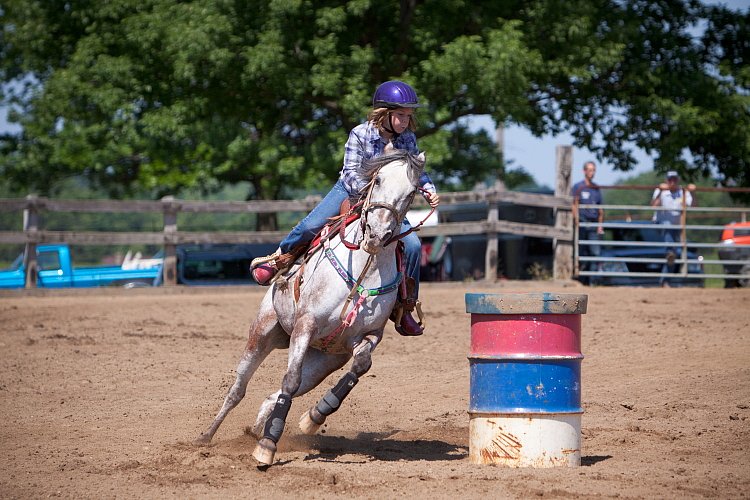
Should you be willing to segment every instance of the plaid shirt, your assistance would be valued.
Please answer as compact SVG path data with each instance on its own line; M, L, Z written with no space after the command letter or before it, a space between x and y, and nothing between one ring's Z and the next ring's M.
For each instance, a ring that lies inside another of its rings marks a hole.
M350 132L349 137L345 145L345 149L343 167L340 173L340 178L350 196L356 196L366 184L358 175L357 170L362 160L371 158L382 154L387 143L381 137L377 128L370 121L357 126ZM408 129L403 133L398 135L392 140L394 148L405 150L413 154L419 154L415 133ZM431 193L436 193L436 188L427 174L423 171L419 180L420 186Z

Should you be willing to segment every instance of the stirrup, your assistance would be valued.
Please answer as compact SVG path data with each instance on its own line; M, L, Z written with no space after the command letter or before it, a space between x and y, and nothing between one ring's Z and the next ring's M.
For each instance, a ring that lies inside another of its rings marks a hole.
M259 257L255 258L251 261L251 269L256 267L260 265L274 260L281 255L281 250L279 247L276 251L269 255L263 257Z
M422 311L421 305L421 301L417 300L415 305L415 309L417 313L418 320L418 324L424 329L425 325L424 315Z
M406 310L402 304L397 304L392 313L390 318L394 323L395 326L398 327L402 321L404 313ZM426 323L424 319L424 315L421 306L421 301L416 300L413 308L407 312L416 312L418 318L417 322L422 329L424 329Z

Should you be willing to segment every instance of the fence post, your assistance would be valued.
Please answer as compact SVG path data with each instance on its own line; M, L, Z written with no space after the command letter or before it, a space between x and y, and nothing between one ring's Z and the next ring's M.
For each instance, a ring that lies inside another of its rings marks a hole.
M687 199L686 201L687 193L687 188L682 186L678 187L682 190L682 202L680 222L681 222L681 230L680 234L681 240L681 259L680 273L683 277L687 277L688 272L687 255ZM673 270L669 271L673 273Z
M23 229L26 234L26 240L24 254L25 284L25 289L36 288L37 284L38 268L36 250L37 245L36 240L36 234L32 235L29 233L36 233L39 228L39 216L38 199L36 195L26 195L27 204L23 214Z
M488 215L487 220L489 228L487 234L487 243L485 259L485 281L494 282L497 280L498 261L498 233L494 231L495 225L499 218L497 190L499 186L497 182L492 191L488 193Z
M571 188L572 156L572 146L560 146L556 146L556 175L555 196L569 196ZM566 280L572 278L572 268L573 258L572 243L569 239L565 240L554 239L554 264L553 277L557 280ZM569 210L555 209L555 228L572 230L572 214Z
M177 269L176 246L174 236L177 231L177 215L178 207L175 203L174 196L166 196L161 199L163 203L164 233L164 251L163 274L163 284L166 286L175 286L177 283Z

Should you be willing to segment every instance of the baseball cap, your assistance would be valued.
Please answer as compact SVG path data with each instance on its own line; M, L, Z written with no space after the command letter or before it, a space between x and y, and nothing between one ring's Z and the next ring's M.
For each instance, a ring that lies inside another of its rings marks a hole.
M666 176L667 179L672 177L676 177L679 178L679 174L677 171L671 170L669 171L667 171Z

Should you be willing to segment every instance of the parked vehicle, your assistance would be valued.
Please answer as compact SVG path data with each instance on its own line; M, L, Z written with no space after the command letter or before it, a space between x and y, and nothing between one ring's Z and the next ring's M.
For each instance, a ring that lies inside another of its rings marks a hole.
M659 286L661 282L661 272L666 259L666 253L667 249L663 241L659 225L653 223L653 227L630 227L612 229L613 241L654 242L654 246L623 247L608 245L606 240L602 242L601 257L609 258L614 257L623 260L601 263L601 271L609 273L652 273L652 276L602 276L596 277L596 283L600 285L621 286ZM675 287L703 287L706 283L702 277L669 277L669 285ZM703 258L694 251L688 248L687 259L695 262L687 264L687 273L695 275L704 274L703 266L700 262ZM682 250L678 245L676 249L675 268L678 273L680 269L680 261L682 257ZM644 221L632 222L641 225L649 223ZM656 262L644 262L640 259L656 260ZM608 222L629 223L625 221L610 221Z
M177 247L177 271L178 283L192 286L209 285L255 285L256 283L251 274L250 267L251 262L255 257L267 255L275 251L277 244L202 244L200 245L182 245Z
M610 273L654 273L654 276L602 276L597 278L599 285L622 286L659 286L661 282L660 272L662 272L663 262L624 261L606 262L602 264L602 271ZM624 259L665 259L665 249L637 248L613 248L602 250L601 257L618 257ZM675 287L703 287L705 279L697 277L669 277L669 285ZM688 263L688 274L704 274L703 266L698 263ZM700 256L694 252L688 250L687 254L688 260L700 260ZM677 249L675 268L679 270L679 262L681 258L681 250Z
M446 241L435 245L433 238L420 235L423 243L423 262L420 280L424 281L484 279L487 238L486 234L458 234L449 236L445 253L440 251ZM539 271L551 271L553 267L553 239L532 237L500 232L497 236L498 249L497 258L497 278L514 280L533 279ZM499 219L522 224L554 225L554 212L553 208L524 205L501 201L498 205ZM487 220L488 207L486 202L469 202L440 206L439 218L440 222L455 223L481 221ZM518 191L524 193L553 195L552 191L544 188ZM409 219L412 223L421 219L409 215Z
M725 246L718 250L719 259L727 261L747 261L743 263L724 264L724 274L742 274L747 276L747 278L729 278L725 279L725 288L742 287L750 287L750 222L742 222L740 223L732 223L725 226L721 236L721 243Z
M74 267L69 246L65 244L48 244L37 246L37 288L121 286L129 288L161 285L163 281L162 270L163 259L161 253L147 259L128 253L121 266ZM250 273L250 263L254 257L265 255L274 251L277 245L265 244L203 244L199 245L181 245L177 247L177 283L191 286L202 285L256 285ZM0 288L21 288L25 286L26 272L23 262L23 255L19 255L8 270L0 270Z
M37 287L49 288L115 286L133 287L148 286L153 286L161 272L161 266L129 269L118 266L84 267L73 267L70 249L66 244L46 244L37 246ZM19 255L9 269L0 271L0 288L24 288L26 279L26 272L23 261L23 255Z

